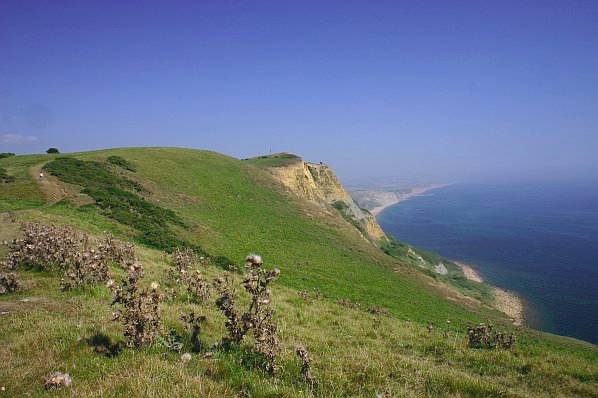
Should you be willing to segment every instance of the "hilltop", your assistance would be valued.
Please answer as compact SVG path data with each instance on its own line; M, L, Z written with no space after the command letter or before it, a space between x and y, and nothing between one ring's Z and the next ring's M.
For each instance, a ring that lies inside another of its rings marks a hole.
M98 354L88 342L100 334L115 342L124 340L119 323L111 321L111 293L101 285L60 292L61 274L44 270L17 269L21 287L17 292L0 295L0 334L3 365L0 369L0 385L9 396L44 396L43 379L53 371L69 372L73 385L56 393L61 396L317 396L437 396L486 397L595 396L598 392L598 367L596 346L512 325L507 316L493 308L488 285L467 281L459 267L439 257L386 237L370 213L355 203L327 165L308 163L296 155L282 154L242 160L207 151L172 148L124 148L62 155L26 155L0 159L0 166L10 181L0 183L1 240L10 240L21 235L20 221L69 226L99 241L106 230L124 242L132 243L145 270L145 284L154 281L166 287L166 270L171 269L171 252L186 246L210 260L201 269L206 278L214 278L226 271L240 283L244 257L250 252L260 253L268 268L279 267L280 275L270 288L281 345L280 370L274 377L264 370L248 342L229 350L215 349L192 355L190 362L181 362L179 354L159 344L141 349L124 349L112 357ZM201 335L205 348L219 342L225 331L223 314L212 304L204 306L179 296L160 304L165 328L186 336L179 319L182 312L194 310L207 316ZM518 339L513 350L475 349L467 347L467 326L488 321ZM293 352L298 344L307 347L318 387L311 389L299 378L300 363ZM123 271L113 267L109 271L117 281L123 278ZM448 273L433 271L441 261ZM189 351L189 338L182 340ZM0 258L8 253L4 246Z

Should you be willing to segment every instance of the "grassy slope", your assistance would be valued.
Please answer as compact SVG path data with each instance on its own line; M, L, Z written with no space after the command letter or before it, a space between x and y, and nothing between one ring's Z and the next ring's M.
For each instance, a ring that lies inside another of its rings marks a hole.
M40 378L54 369L68 369L77 381L73 389L81 396L132 394L152 396L193 395L201 391L207 396L234 395L243 389L254 395L302 396L302 387L296 380L297 367L291 352L295 342L303 342L311 349L322 385L318 393L324 396L373 395L374 391L388 390L408 396L543 396L546 390L557 396L592 396L596 394L598 373L595 346L531 331L518 331L521 337L515 353L464 350L464 323L499 316L486 308L472 311L440 297L443 293L431 287L426 277L376 250L344 224L317 207L285 197L268 174L250 164L210 152L176 149L122 149L78 154L81 159L100 159L117 154L132 162L139 171L134 175L152 191L151 200L176 211L193 227L180 233L211 251L238 260L251 251L257 251L283 271L274 291L284 345L283 370L278 383L238 361L244 353L219 354L215 360L196 359L187 367L180 366L175 355L159 349L124 353L113 359L97 357L81 339L99 330L117 337L118 327L109 321L108 294L103 288L66 294L58 292L58 277L22 272L27 288L23 293L0 298L0 307L10 309L0 327L1 355L8 360L0 370L0 377L13 393L40 392ZM19 178L16 184L0 192L0 210L31 208L17 217L68 223L96 234L107 229L126 237L130 230L91 211L81 211L62 204L37 209L43 196L27 175L27 167L49 159L49 155L0 159L0 165ZM347 309L335 303L336 298L347 298L368 305L388 307L392 317L376 317L361 310ZM143 248L144 261L150 269L150 278L162 279L163 258L160 252ZM216 341L221 334L220 317L212 309L206 340ZM321 291L325 297L308 304L298 298L296 289ZM170 323L174 326L177 312L185 303L172 303L164 307ZM40 297L40 304L18 302L15 297ZM4 218L3 233L10 235L15 231ZM437 326L430 336L425 329L428 321ZM441 334L450 327L448 338Z

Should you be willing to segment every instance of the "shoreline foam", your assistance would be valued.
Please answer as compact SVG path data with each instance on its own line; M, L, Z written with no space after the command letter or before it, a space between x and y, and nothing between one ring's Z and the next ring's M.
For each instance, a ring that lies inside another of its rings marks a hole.
M525 321L523 300L514 293L510 291L494 286L491 286L493 295L495 299L494 303L494 307L510 317L514 325L519 326L523 325ZM465 277L469 280L481 283L485 282L480 274L471 266L463 263L455 262L463 271Z

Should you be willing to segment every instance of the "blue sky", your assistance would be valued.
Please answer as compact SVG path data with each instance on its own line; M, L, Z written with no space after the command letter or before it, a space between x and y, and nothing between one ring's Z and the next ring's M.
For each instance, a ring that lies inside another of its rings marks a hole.
M251 1L138 2L120 1L5 1L0 2L0 151L39 152L52 145L70 151L120 146L181 146L211 149L238 157L248 157L272 151L288 151L331 164L345 181L408 179L435 182L474 179L598 178L598 2L569 1L554 2L350 1Z

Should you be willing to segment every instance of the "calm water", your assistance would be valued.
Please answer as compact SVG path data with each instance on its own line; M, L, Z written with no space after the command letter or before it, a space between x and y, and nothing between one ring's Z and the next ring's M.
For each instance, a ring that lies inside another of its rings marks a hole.
M570 183L566 184L458 184L435 190L387 209L378 217L382 228L398 239L441 254L446 257L475 265L485 279L494 284L515 291L527 302L528 321L534 328L598 343L598 189L595 184Z

